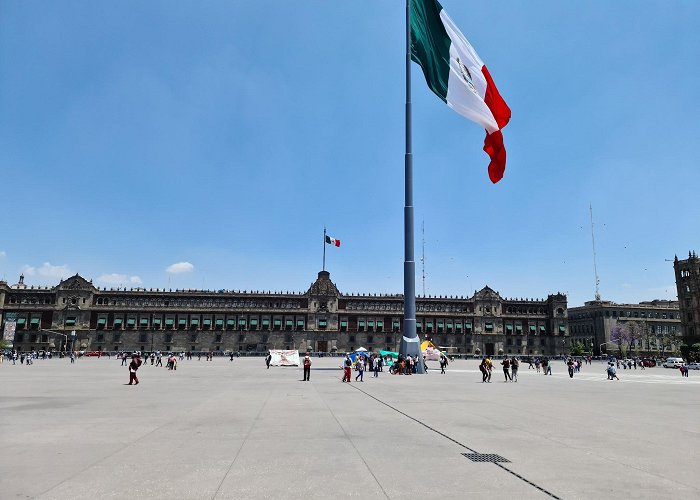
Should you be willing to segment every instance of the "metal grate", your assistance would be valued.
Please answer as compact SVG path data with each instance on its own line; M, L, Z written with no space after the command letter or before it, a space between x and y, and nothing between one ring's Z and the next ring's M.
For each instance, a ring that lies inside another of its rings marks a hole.
M496 454L469 453L462 453L463 456L474 462L481 462L500 463L498 462L507 463L511 463L508 459Z

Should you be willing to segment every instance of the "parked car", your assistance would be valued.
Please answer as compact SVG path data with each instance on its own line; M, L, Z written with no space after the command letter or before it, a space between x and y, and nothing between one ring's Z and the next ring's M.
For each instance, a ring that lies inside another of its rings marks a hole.
M653 367L657 366L657 364L655 360L650 358L643 358L641 361L644 367Z
M684 362L682 358L676 357L669 357L664 362L662 366L665 368L679 368L684 365Z
M700 362L692 362L687 365L688 370L689 369L694 370L700 370Z

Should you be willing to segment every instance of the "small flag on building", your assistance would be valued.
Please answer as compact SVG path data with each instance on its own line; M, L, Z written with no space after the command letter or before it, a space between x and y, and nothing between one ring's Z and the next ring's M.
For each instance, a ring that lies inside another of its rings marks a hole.
M506 163L506 152L501 131L507 124L511 116L511 111L499 93L488 70L471 45L455 25L437 0L410 0L411 56L412 60L421 66L428 85L432 91L450 107L464 117L486 128L486 136L483 149L491 158L488 170L490 179L494 184L503 177Z
M337 247L340 247L341 243L339 239L336 239L326 235L325 238L326 243L330 245L333 245Z

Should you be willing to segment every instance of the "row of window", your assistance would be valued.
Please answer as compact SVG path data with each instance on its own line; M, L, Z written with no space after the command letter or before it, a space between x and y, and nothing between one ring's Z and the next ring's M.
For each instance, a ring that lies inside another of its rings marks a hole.
M680 328L676 325L655 325L653 324L648 326L649 333L656 335L665 334L675 334L679 332ZM583 325L571 325L571 333L576 334L595 333L593 325L589 324L585 324Z
M162 297L154 298L110 297L99 297L94 300L96 305L124 306L147 307L186 307L219 308L230 308L297 309L301 308L301 300L283 300L227 299L214 299L210 298L196 299L189 297L167 299Z
M577 313L570 315L570 319L579 319L595 317L601 317L603 316L607 318L638 318L647 319L645 318L654 319L680 319L679 313L675 312L654 312L622 310L619 311L615 310L605 310L603 315L602 311L581 313Z
M198 315L181 315L169 317L133 316L116 316L109 325L107 316L103 315L97 318L97 329L109 328L114 329L129 328L176 329L253 330L260 330L303 329L306 325L306 319L297 317L262 317L234 317L222 318L202 317ZM75 318L69 318L65 321L67 326L75 324ZM319 327L325 327L327 322L319 319Z

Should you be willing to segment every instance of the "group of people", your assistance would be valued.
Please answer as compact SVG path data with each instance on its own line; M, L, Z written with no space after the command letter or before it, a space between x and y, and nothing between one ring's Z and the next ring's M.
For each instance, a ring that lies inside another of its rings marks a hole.
M505 357L501 362L505 379L504 382L518 382L518 371L520 363L517 357ZM482 383L490 383L494 366L493 365L493 361L489 356L485 356L482 360L479 366L479 369L482 375Z
M529 358L528 361L529 364L528 369L535 369L537 374L542 372L546 375L552 375L551 362L548 358L534 357L536 358Z
M363 382L364 378L364 373L370 369L373 373L373 377L378 377L380 372L382 372L385 361L381 355L377 354L358 354L354 362L353 361L349 353L347 353L341 366L343 373L342 382L351 382L351 378L353 365L357 373L355 377L355 381Z

